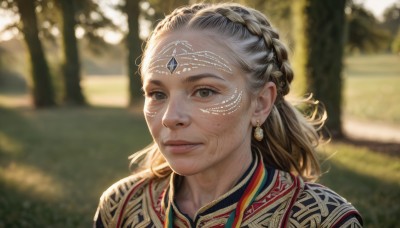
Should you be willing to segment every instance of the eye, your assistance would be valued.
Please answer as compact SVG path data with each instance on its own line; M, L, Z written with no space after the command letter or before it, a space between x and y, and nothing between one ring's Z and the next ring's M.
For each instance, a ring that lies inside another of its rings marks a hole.
M164 93L156 91L157 92L150 92L148 95L151 99L156 100L161 100L166 99L166 95Z
M214 90L207 88L203 88L196 90L194 95L198 97L204 98L209 97L215 94L216 92Z

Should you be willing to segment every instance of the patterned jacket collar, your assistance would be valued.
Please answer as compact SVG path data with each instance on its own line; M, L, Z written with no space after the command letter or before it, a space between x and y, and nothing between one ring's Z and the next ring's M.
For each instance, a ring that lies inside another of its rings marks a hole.
M243 217L242 227L342 227L361 227L362 220L356 209L339 195L327 188L318 184L304 183L300 177L296 177L289 173L271 168L267 168L268 179L252 204L247 208ZM102 196L96 216L96 227L162 227L165 217L165 205L174 198L174 189L179 183L179 176L175 174L169 177L158 179L140 179L136 176L131 176L121 180L109 188ZM174 227L224 227L230 214L237 205L238 198L256 169L255 160L234 188L208 205L200 209L196 220L192 221L180 212L174 203Z
M258 161L260 156L256 155L251 164L239 180L237 184L229 191L208 204L199 209L199 210L195 216L195 220L194 221L185 214L181 212L178 208L174 199L176 189L179 185L183 177L175 173L171 174L171 176L168 188L166 190L162 200L162 209L165 213L166 204L172 203L172 204L176 218L181 222L188 225L187 227L192 227L197 224L201 224L203 220L207 221L211 219L215 219L215 216L220 217L224 217L228 214L235 208L237 203L244 192L249 183L251 178L257 167ZM268 177L268 180L265 184L265 186L269 185L273 179ZM269 177L273 177L270 174Z

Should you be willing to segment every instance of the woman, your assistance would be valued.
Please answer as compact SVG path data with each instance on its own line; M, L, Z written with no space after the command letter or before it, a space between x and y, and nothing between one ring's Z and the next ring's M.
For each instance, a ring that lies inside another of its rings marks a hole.
M116 183L103 193L95 219L95 227L361 227L362 219L358 212L340 196L326 187L312 183L320 174L315 148L319 138L312 125L325 119L307 120L285 99L294 75L289 64L287 51L267 19L259 11L236 4L198 4L178 9L161 21L149 39L142 59L141 72L145 97L144 114L154 143L132 157L139 166L135 174Z

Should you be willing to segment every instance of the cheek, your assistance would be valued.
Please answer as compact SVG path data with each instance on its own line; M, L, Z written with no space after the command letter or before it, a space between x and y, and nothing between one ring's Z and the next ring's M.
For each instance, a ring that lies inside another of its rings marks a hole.
M205 132L209 135L215 136L215 138L222 139L220 138L230 137L230 135L236 131L240 131L245 130L248 123L244 110L240 108L236 111L228 115L219 115L211 114L200 112L197 113L198 117L196 118L200 121L197 125Z
M250 117L249 105L250 101L243 96L243 91L239 91L235 88L235 92L230 96L220 102L203 107L199 108L197 112L198 117L206 122L209 129L222 129L226 127L232 128L236 125L243 124L247 124L247 121Z
M251 102L248 97L242 96L242 92L238 92L236 96L229 103L225 103L229 108L228 112L211 113L200 111L196 112L197 119L202 122L197 125L213 139L217 140L218 147L225 146L229 146L226 144L234 144L238 142L243 140L244 135L248 132L251 127L251 120L252 114Z
M145 102L143 109L144 116L149 130L153 137L154 139L156 135L157 136L159 131L160 131L162 124L162 110L159 106L152 104L151 103L151 102L146 99Z
M237 87L233 94L222 101L205 107L200 108L200 111L207 114L219 116L219 115L226 116L232 115L232 114L236 112L240 109L243 97L243 91L238 91Z
M147 119L150 119L156 117L157 113L158 113L155 107L150 105L148 100L146 98L145 103L143 108L143 112L145 116L147 122Z
M155 141L157 141L158 136L162 127L161 117L158 116L159 112L155 112L154 114L151 114L145 110L144 112L145 114L145 119L150 133Z

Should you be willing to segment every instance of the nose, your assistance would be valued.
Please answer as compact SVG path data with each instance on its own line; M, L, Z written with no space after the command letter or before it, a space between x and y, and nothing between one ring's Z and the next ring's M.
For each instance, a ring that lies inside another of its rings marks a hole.
M177 97L170 97L168 101L168 105L163 116L162 121L163 126L172 129L184 128L188 126L190 123L190 117L188 105L185 103L185 99L184 99Z

